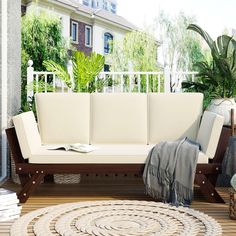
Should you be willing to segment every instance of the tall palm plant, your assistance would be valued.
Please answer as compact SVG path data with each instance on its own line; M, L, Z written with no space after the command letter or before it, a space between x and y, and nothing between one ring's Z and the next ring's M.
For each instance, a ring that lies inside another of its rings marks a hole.
M95 91L96 84L95 83L95 78L102 70L104 66L105 58L101 55L94 52L91 53L90 56L86 56L83 52L77 51L73 55L72 59L73 65L73 73L75 85L74 84L74 89L79 92L87 92L87 91L91 92Z
M83 52L77 51L75 51L72 56L73 74L73 78L71 78L69 73L66 67L58 64L51 60L47 61L44 61L44 65L48 71L51 71L55 73L57 77L65 82L67 86L73 90L75 92L94 92L96 88L97 84L95 84L95 80L96 76L103 70L105 60L103 56L94 52L91 53L90 56L86 56ZM72 83L72 79L73 81L75 83Z
M204 93L209 92L209 96L213 97L230 98L236 95L236 41L231 37L227 35L222 35L218 37L216 41L211 38L209 34L197 25L191 23L186 29L192 30L198 33L205 41L211 50L212 62L202 61L198 62L196 66L198 67L199 71L198 77L198 81L194 82L183 82L183 88L197 90Z

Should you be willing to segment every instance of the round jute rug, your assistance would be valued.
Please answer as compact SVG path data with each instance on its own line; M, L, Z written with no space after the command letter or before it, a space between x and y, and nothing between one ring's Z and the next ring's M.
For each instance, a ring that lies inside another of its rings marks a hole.
M164 235L162 236L173 235L190 236L201 235L212 236L221 235L221 227L214 219L203 213L189 208L171 206L167 204L157 202L121 200L114 200L110 201L95 201L71 203L57 205L36 210L24 215L16 221L11 228L11 236L26 236L30 235L45 236L57 235L70 236L87 236L91 235L96 236L131 236Z

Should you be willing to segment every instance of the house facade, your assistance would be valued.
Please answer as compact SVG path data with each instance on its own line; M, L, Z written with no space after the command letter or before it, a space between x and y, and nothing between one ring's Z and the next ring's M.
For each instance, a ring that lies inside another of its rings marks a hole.
M61 18L63 35L67 41L69 48L70 41L77 50L82 51L86 54L89 54L91 52L95 52L104 55L110 53L110 46L109 42L115 39L122 40L127 33L137 29L133 24L129 22L124 18L107 10L102 9L98 8L94 8L84 5L84 1L76 0L45 0L35 1L23 0L22 5L23 13L27 13L33 11L38 11L45 10L59 16ZM109 63L107 60L105 68L109 67ZM90 2L92 5L92 1L88 1L90 5ZM109 1L116 3L116 1Z

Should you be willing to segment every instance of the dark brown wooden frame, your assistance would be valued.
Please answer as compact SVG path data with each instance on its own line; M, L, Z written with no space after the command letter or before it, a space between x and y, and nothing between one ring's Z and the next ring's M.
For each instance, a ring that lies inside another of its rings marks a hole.
M22 187L21 191L18 193L18 197L21 203L26 202L29 197L39 185L42 181L46 175L70 173L72 174L77 173L137 173L142 174L144 168L144 164L31 164L23 158L20 148L15 129L14 127L6 129L7 137L12 157L15 163L16 168L16 172L19 176ZM209 164L197 164L196 172L195 177L195 184L199 185L202 193L205 196L209 202L225 203L221 197L217 192L215 188L217 177L221 172L221 165L226 147L227 147L228 139L231 134L231 129L223 127L221 135L215 157Z

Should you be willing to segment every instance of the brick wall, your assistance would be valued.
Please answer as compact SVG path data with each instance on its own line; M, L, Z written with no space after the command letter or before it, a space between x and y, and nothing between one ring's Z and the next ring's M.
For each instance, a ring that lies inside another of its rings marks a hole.
M77 22L78 24L78 44L74 44L73 42L73 45L74 47L78 49L76 50L82 51L87 55L89 55L92 51L92 49L93 45L90 46L92 47L89 47L85 46L85 27L86 25L91 26L92 29L92 25L86 24L82 22L76 21L78 20L71 19L70 21L70 25L72 21ZM93 38L93 29L91 33L91 38ZM70 32L71 30L71 25L70 27Z

